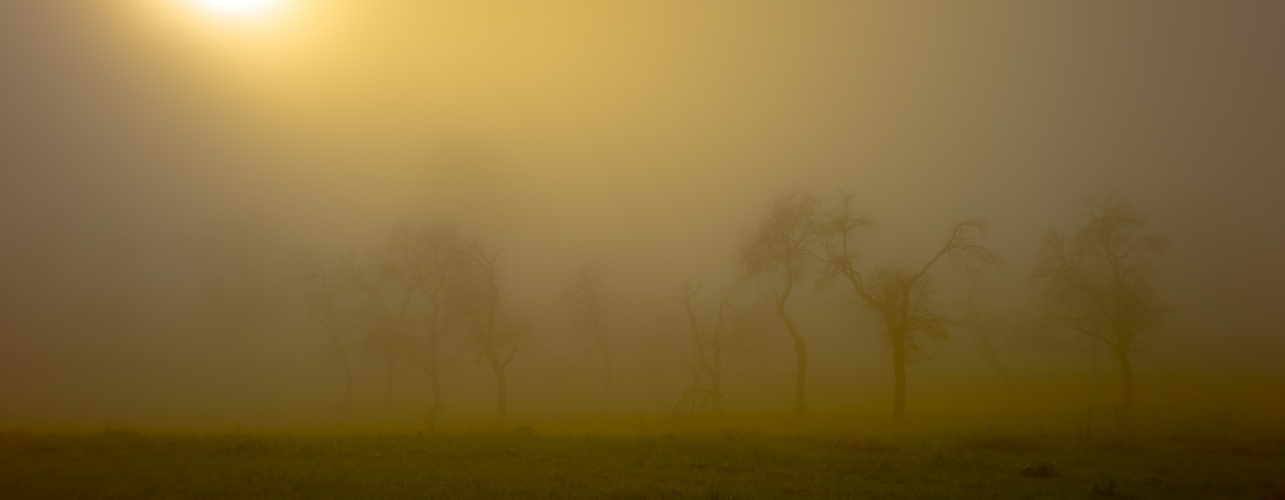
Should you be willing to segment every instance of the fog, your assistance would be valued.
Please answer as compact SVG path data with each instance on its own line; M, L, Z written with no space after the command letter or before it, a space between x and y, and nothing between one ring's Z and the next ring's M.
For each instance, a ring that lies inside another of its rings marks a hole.
M307 249L364 256L383 249L395 227L447 221L491 251L502 247L503 306L525 320L527 339L515 345L507 372L508 418L517 421L675 414L692 378L688 320L679 297L686 281L702 285L691 301L701 329L713 330L722 298L730 297L745 346L723 352L721 411L785 421L795 406L794 343L772 308L776 280L746 275L740 249L753 239L774 200L793 192L816 193L830 211L845 189L875 225L855 233L858 271L893 265L917 269L940 249L957 221L981 217L989 227L982 243L1001 263L981 280L987 308L1037 315L1031 276L1048 229L1070 233L1090 215L1086 199L1111 193L1128 202L1169 245L1156 264L1155 293L1168 307L1158 328L1140 334L1131 351L1139 411L1162 415L1216 409L1279 417L1285 409L1285 265L1285 196L1285 5L1270 2L864 3L834 1L710 3L436 2L295 0L267 18L249 21L214 18L180 1L130 0L117 2L27 1L0 4L0 427L313 428L352 425L422 427L433 402L428 378L411 355L396 355L389 409L385 358L362 346L360 329L342 327L353 386L346 404L343 362L319 322L311 319L292 257ZM1013 388L1009 392L957 318L968 274L943 263L930 270L951 341L931 347L932 359L907 365L907 416L1079 411L1119 405L1122 388L1116 359L1107 347L1067 329L1009 327L995 342ZM893 356L879 319L841 281L822 291L813 286L819 267L800 278L788 307L808 348L808 417L885 421L893 416ZM441 425L495 422L496 378L463 331L446 334L443 350ZM590 334L563 291L586 262L602 265L601 333L611 354L610 382ZM564 382L550 375L549 353L573 353ZM660 347L650 373L641 337Z

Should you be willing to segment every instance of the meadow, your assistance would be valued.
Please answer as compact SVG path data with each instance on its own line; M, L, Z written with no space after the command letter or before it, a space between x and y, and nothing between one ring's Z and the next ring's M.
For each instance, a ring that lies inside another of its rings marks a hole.
M427 434L422 432L139 432L120 430L85 432L12 431L0 434L0 497L9 498L1042 498L1285 498L1285 435L1277 425L1223 422L1089 427L1082 425L884 425L861 429L807 428L769 429L705 423L694 425L653 421L615 432L577 432L571 427L528 425Z

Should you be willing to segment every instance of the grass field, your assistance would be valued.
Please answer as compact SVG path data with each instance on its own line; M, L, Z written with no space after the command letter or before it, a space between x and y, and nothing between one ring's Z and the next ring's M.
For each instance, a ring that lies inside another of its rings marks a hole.
M682 430L583 435L545 432L525 426L502 430L453 432L434 435L415 433L137 433L123 430L88 433L7 432L0 435L0 498L22 498L690 498L1285 498L1285 435L1276 430L1225 427L1181 432L1138 429L1089 432L1078 430L919 429L893 426L867 431L811 431Z

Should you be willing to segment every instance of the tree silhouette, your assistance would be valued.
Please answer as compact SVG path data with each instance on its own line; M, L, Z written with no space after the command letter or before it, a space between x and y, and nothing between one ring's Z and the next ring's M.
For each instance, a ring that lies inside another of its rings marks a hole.
M990 251L974 241L985 234L988 225L980 219L969 219L956 223L942 246L921 267L879 266L871 276L864 276L853 266L857 254L853 239L857 231L872 226L869 216L854 214L851 194L845 193L827 225L823 247L826 255L825 264L817 280L817 288L824 289L840 276L847 282L866 308L878 316L892 347L895 383L894 392L894 419L905 419L905 365L930 358L932 354L928 344L948 341L947 320L934 299L934 283L929 272L944 256L956 267L974 268L996 265L997 259Z
M553 339L545 337L540 341L532 343L531 354L528 359L534 372L553 382L553 402L555 415L562 415L561 389L573 370L587 360L595 352L573 338L560 343Z
M718 413L722 396L720 389L721 370L715 370L716 363L721 369L721 359L714 359L713 353L707 353L707 340L702 332L692 305L693 298L701 290L701 284L688 281L681 286L681 296L669 297L681 301L687 319L689 335L690 357L684 356L681 360L692 376L692 384L682 395L674 408L675 413L686 406L693 415L707 410L713 413ZM703 374L710 379L710 388L706 389L699 385ZM722 315L720 313L719 330L723 327ZM722 332L714 332L716 336Z
M1123 409L1127 412L1134 407L1134 381L1129 358L1138 335L1158 327L1167 308L1160 300L1153 283L1157 261L1164 253L1168 243L1162 238L1147 232L1147 223L1128 202L1111 193L1088 199L1087 221L1075 228L1069 239L1056 229L1045 233L1031 277L1039 300L1047 316L1066 328L1100 341L1111 349L1120 365L1124 386Z
M1000 377L1009 396L1013 395L1012 382L1007 370L1000 361L997 344L1000 331L1010 325L1011 321L1008 312L987 308L981 290L982 272L969 272L967 289L957 304L961 312L958 324L968 335L970 346L978 351L986 362Z
M405 234L399 238L400 244L407 246L407 266L401 271L409 274L412 284L424 299L425 309L418 323L423 331L423 342L411 347L411 354L422 370L428 375L432 392L432 406L426 422L430 430L434 430L442 410L441 376L444 368L443 353L443 343L453 326L450 321L453 317L446 312L452 294L459 289L460 283L467 269L466 245L457 226L448 222L435 221Z
M528 327L525 320L515 316L507 309L503 294L503 270L501 266L502 247L492 251L476 241L471 241L466 248L465 255L469 264L456 300L460 317L469 338L476 348L476 361L487 363L495 375L497 391L497 423L502 424L507 423L507 391L506 368L520 350L526 347L528 340Z
M776 314L792 339L796 356L795 400L794 417L801 419L805 417L805 395L807 360L807 343L788 313L787 305L796 285L818 261L817 244L826 231L823 202L821 196L808 192L793 192L778 197L769 206L768 213L761 222L756 232L739 247L739 263L745 275L771 280L771 293L775 301Z
M647 378L658 414L663 413L660 401L659 386L659 380L661 372L672 359L673 352L669 338L665 334L666 328L662 321L657 317L657 323L652 329L642 328L635 332L631 339L631 357Z
M603 363L603 391L600 402L600 413L605 414L608 405L613 369L613 359L611 346L604 325L606 306L612 292L606 281L606 266L599 258L593 258L581 264L565 286L562 297L563 303L578 330L588 335Z
M294 271L292 282L304 299L308 320L317 322L326 333L334 355L338 358L343 369L345 380L343 406L345 411L351 410L353 379L352 368L347 356L352 342L344 336L345 325L343 303L345 291L337 275L338 255L312 248L294 253L292 258Z
M450 312L453 296L459 293L470 264L466 243L454 224L438 221L416 226L402 221L391 230L381 250L364 254L351 250L343 254L332 254L311 250L296 253L294 283L303 293L310 309L310 317L320 322L330 335L335 349L340 353L347 377L351 380L351 370L339 338L340 329L351 329L362 333L361 343L371 352L381 357L385 365L386 407L391 410L393 402L393 384L397 363L403 359L418 366L429 376L432 393L432 407L425 421L430 430L434 429L442 408L441 373L444 368L443 343L461 316Z
M706 410L713 414L721 413L723 354L730 348L748 349L747 341L737 321L729 297L724 297L718 305L716 321L712 327L702 326L694 309L693 300L703 285L689 281L682 284L680 296L668 297L682 302L688 326L691 349L691 359L685 360L693 374L693 383L676 406L676 410L687 404L693 414ZM700 386L702 375L709 379L710 385L708 390Z
M345 317L347 325L362 332L364 344L368 350L383 358L385 369L385 406L390 412L393 406L393 385L397 361L417 362L416 337L425 307L421 291L433 289L430 259L433 255L426 248L419 230L403 220L390 232L382 249L359 256L354 249L338 257L336 268L342 284L356 299ZM435 309L429 316L436 324Z
M366 351L381 357L385 368L385 409L391 411L393 407L393 388L396 366L399 360L406 357L413 329L411 304L415 288L391 271L388 257L377 253L367 254L363 259L353 249L339 256L337 267L341 281L346 289L351 291L354 300L345 318L346 325L362 333L362 343Z

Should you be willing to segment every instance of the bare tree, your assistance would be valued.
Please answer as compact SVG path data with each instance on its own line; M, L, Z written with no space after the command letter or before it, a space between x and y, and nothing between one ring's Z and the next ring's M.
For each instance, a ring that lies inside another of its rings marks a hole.
M528 340L528 328L525 320L509 312L503 297L503 271L500 265L503 249L498 247L493 252L474 240L467 247L466 254L469 264L469 271L462 285L457 301L468 336L476 348L476 361L485 362L491 367L496 379L497 395L497 422L503 424L507 422L507 385L505 369L519 351L527 346Z
M429 378L432 392L432 407L426 420L430 430L434 430L442 410L441 376L444 368L443 353L443 342L453 326L450 322L452 315L444 314L452 292L458 289L467 267L466 245L460 235L458 227L450 223L436 221L417 229L411 234L406 234L402 244L408 247L406 265L402 272L409 273L413 284L425 300L425 310L419 323L424 333L423 342L410 350L416 362Z
M1075 229L1068 240L1060 231L1052 230L1045 234L1031 278L1046 314L1067 328L1102 342L1111 349L1120 365L1124 386L1123 408L1127 413L1134 406L1134 383L1129 357L1138 335L1158 327L1167 307L1160 299L1153 283L1157 260L1162 257L1168 243L1162 238L1147 232L1147 223L1128 202L1111 193L1088 199L1087 221Z
M414 304L419 287L416 278L424 264L424 257L416 248L413 228L403 221L391 232L382 251L369 253L363 258L351 250L339 259L338 268L345 286L359 297L348 316L348 325L362 332L367 349L382 357L385 365L385 408L391 412L393 405L393 387L396 366L400 358L410 360L414 340L416 308Z
M352 290L354 300L343 322L362 333L362 344L366 350L382 358L384 363L384 410L393 411L393 378L396 373L397 361L405 357L409 335L411 288L392 289L387 286L387 273L382 265L383 258L372 254L363 258L351 250L340 255L337 267L344 288Z
M653 329L644 328L637 331L631 339L632 343L631 355L634 361L647 378L652 392L653 401L657 408L657 413L663 413L660 401L659 384L660 374L671 360L672 353L672 347L665 332L665 325L658 319L657 323Z
M566 339L563 343L546 337L541 341L532 342L531 354L528 359L534 371L553 382L553 402L555 415L562 415L561 390L564 384L574 369L587 361L594 351L586 347L574 338Z
M459 287L468 266L465 243L454 224L438 221L423 225L413 225L402 220L390 231L382 250L360 255L353 249L344 254L323 254L316 251L299 252L295 257L296 283L304 292L317 319L323 322L336 340L339 326L359 331L366 349L382 357L386 371L386 407L391 410L393 403L393 383L397 364L403 359L420 367L429 377L432 390L432 408L425 421L432 431L442 407L441 380L443 340L453 330L455 317L447 313L450 297ZM345 371L350 371L345 357Z
M603 363L603 391L600 404L600 413L605 414L608 405L613 369L613 359L611 346L604 325L606 306L612 292L606 280L606 266L599 258L593 258L583 263L564 287L563 296L563 303L579 330L588 335Z
M688 386L682 393L671 409L671 415L677 416L684 413L691 415L698 415L708 412L713 398L710 389L701 386L701 381L704 370L701 364L698 351L693 345L691 349L684 349L680 347L676 349L677 359L680 366L685 369L690 378L690 382ZM685 335L680 334L678 329L669 329L675 347L690 343L684 341Z
M968 219L955 224L943 245L921 267L879 266L869 278L857 271L853 263L857 255L853 239L857 231L873 225L868 216L854 214L851 194L845 193L828 224L824 246L827 260L816 284L819 289L825 289L840 276L850 284L854 293L869 310L877 314L892 346L895 384L894 391L894 418L900 420L905 418L905 364L931 358L931 352L925 343L940 343L949 339L946 318L933 298L934 288L930 270L945 257L956 267L973 268L995 265L998 261L990 251L976 243L976 239L985 234L988 225L980 219Z
M732 354L755 354L757 349L755 337L757 327L751 313L733 302L734 288L719 302L713 327L705 330L709 333L703 337L710 355L711 379L712 388L720 395L713 408L714 413L721 413L723 371L725 356Z
M725 297L718 304L716 320L711 329L708 324L702 325L698 318L693 305L693 298L701 291L702 284L688 281L681 288L681 295L668 298L677 300L682 303L688 324L689 342L692 347L689 361L694 372L693 384L688 390L675 408L681 408L684 402L690 399L692 412L697 414L701 408L707 408L710 413L717 414L721 412L723 355L730 348L748 349L748 341L735 317L735 311L731 305L731 296ZM703 374L711 382L708 390L699 386Z
M795 400L794 417L801 419L805 416L805 388L807 364L807 349L806 342L788 312L786 307L796 285L818 261L817 246L826 229L823 199L818 195L808 192L793 192L778 197L770 204L768 213L761 222L756 232L740 246L739 263L745 275L773 280L771 292L775 300L776 313L793 341L796 358Z
M980 291L983 272L969 272L967 289L958 302L961 317L957 324L969 335L970 346L978 351L986 362L1000 377L1009 396L1013 396L1013 386L1007 370L999 359L998 344L1000 331L1010 323L1009 315L1005 311L986 308L985 299Z
M692 305L692 299L700 290L702 284L688 281L682 285L680 296L670 298L681 300L687 320L689 333L690 356L683 356L682 361L692 375L692 384L684 393L675 407L675 412L687 404L694 415L703 409L707 408L713 411L717 408L722 396L718 386L719 380L713 367L713 362L707 354L707 346ZM711 379L711 387L707 390L699 385L703 374Z
M343 287L337 276L338 255L312 248L294 253L293 259L294 274L291 281L303 297L306 305L308 320L317 322L327 334L332 350L343 368L345 384L343 406L346 411L351 409L353 375L348 356L352 341L344 337Z

